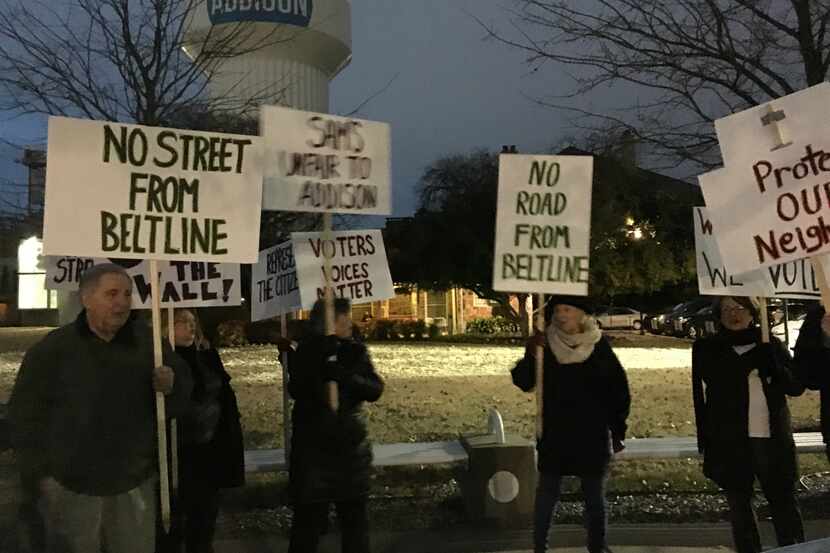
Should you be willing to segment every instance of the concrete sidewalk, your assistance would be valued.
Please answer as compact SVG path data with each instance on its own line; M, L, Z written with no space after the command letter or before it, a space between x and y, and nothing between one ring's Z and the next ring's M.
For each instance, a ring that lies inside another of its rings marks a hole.
M624 546L613 548L613 553L727 553L732 551L726 547L712 548L667 547L643 546ZM287 550L283 548L272 549L270 545L264 543L254 544L244 544L224 542L217 544L215 551L219 553L282 553ZM585 547L573 548L555 548L551 553L585 553ZM532 550L501 552L504 553L532 553ZM444 553L441 549L429 553ZM319 553L324 553L322 548Z
M464 527L459 528L391 533L377 533L372 535L372 553L530 553L532 547L530 530L501 530L490 527ZM613 525L609 531L609 541L614 553L723 553L731 550L731 532L729 524L669 524ZM217 553L286 553L288 545L286 538L281 536L232 540L217 540L215 549ZM553 552L570 553L585 553L584 542L585 534L581 526L557 526L552 533ZM805 529L808 541L830 536L830 521L807 521ZM330 532L321 542L319 553L340 553L339 535ZM775 544L771 523L761 523L762 539L768 549Z

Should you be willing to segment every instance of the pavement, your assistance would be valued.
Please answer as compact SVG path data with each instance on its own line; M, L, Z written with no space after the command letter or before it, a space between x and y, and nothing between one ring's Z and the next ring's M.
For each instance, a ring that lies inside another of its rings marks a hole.
M530 530L513 530L471 526L441 531L420 531L372 534L372 553L531 553ZM731 551L731 532L728 524L679 524L613 525L609 531L609 542L613 553L725 553ZM232 540L218 540L215 545L215 553L285 553L288 545L285 537L269 537ZM557 553L584 553L584 531L580 526L557 526L552 532L554 547L550 550ZM805 525L807 540L815 540L830 536L830 521L808 521ZM321 541L319 553L340 553L339 542L337 534L328 534ZM766 522L760 525L765 550L774 548L774 533L770 523ZM830 543L823 542L816 547L799 549L792 553L830 553Z
M679 548L671 547L633 546L614 547L612 553L729 553L733 551L726 547L710 548L693 548L683 547ZM237 547L240 545L228 543L225 549L221 544L214 550L218 553L246 553L261 552L265 553L278 552L283 552L287 549L263 549L252 546L250 549L231 549L231 547ZM586 553L585 547L573 548L569 547L567 548L557 548L551 551L555 553ZM518 550L501 553L534 553L530 550ZM322 550L321 548L320 553L328 553L329 550ZM433 553L442 553L440 549Z

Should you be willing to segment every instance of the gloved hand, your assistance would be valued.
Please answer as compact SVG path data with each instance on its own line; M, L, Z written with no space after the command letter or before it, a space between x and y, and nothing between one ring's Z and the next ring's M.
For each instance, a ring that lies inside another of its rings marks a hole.
M826 312L822 318L821 323L821 327L823 332L825 336L830 337L830 312Z
M324 382L329 381L339 382L343 376L344 370L337 357L339 346L339 341L336 336L333 335L324 337L323 345L324 363L323 361L322 376Z
M622 452L626 447L623 440L618 439L614 438L613 440L612 438L612 447L614 454L617 454Z
M537 351L539 347L544 348L546 343L546 335L538 330L536 330L534 334L527 339L526 346L526 351L531 357L536 357Z
M339 350L340 342L338 338L334 335L324 336L322 347L324 355L327 359L332 356L336 356Z
M293 350L293 346L292 341L288 339L280 336L277 340L277 344L278 350L280 354L284 354L289 352Z

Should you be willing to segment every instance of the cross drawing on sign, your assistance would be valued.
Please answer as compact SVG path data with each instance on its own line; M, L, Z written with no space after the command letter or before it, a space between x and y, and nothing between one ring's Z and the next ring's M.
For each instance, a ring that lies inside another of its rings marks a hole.
M792 141L787 141L782 126L778 124L786 118L786 116L783 110L775 110L770 106L767 114L761 117L762 126L771 126L771 130L775 132L776 144L771 151L774 151L788 146L792 144Z

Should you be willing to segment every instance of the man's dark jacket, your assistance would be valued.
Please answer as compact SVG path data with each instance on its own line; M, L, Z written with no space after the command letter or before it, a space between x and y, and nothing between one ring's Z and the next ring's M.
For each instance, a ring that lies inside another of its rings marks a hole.
M19 371L10 401L10 418L13 444L24 479L34 482L46 477L53 477L63 486L77 493L96 496L117 495L135 488L157 471L157 448L155 394L153 388L154 359L151 328L131 318L110 343L102 340L90 330L84 311L75 322L55 330L27 351ZM174 390L166 397L167 417L174 417L184 412L192 389L189 367L165 344L163 363L175 371Z

